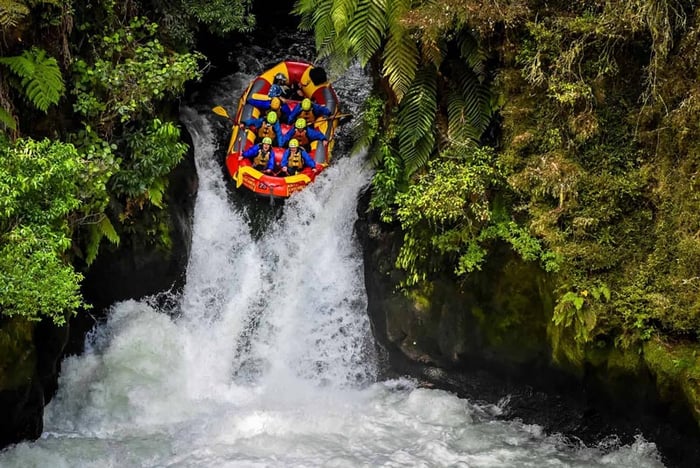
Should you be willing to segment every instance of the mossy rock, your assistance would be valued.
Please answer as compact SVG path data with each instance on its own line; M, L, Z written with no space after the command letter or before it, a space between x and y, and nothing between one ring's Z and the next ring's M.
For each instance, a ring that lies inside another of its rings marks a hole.
M700 345L696 343L669 343L657 338L649 341L644 345L644 359L650 370L656 378L658 391L663 399L672 403L680 401L685 402L696 420L700 425Z

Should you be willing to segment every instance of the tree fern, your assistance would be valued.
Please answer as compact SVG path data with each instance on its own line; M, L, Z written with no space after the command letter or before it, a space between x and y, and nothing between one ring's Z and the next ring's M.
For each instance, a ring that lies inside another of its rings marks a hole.
M366 65L373 56L379 50L386 33L387 26L386 11L386 0L359 0L357 8L349 25L349 43L357 55L362 65Z
M446 95L450 139L463 140L473 140L478 141L490 122L493 115L492 98L489 88L480 82L478 75L461 61L450 61L450 69L451 85Z
M33 48L23 52L21 56L5 57L0 57L0 64L4 64L16 75L21 79L21 87L25 95L32 104L40 110L46 112L49 106L58 103L65 90L65 86L58 63L53 57L49 57L43 49Z
M397 102L400 102L414 78L419 61L418 49L415 41L410 35L408 30L401 24L400 19L410 7L410 2L406 0L396 0L390 2L387 13L388 19L388 36L382 56L383 63L382 74L386 77L391 88L396 96Z
M425 67L417 73L414 81L404 98L399 109L398 122L399 146L401 156L408 175L426 163L435 143L434 130L437 107L437 74L435 69L431 67Z

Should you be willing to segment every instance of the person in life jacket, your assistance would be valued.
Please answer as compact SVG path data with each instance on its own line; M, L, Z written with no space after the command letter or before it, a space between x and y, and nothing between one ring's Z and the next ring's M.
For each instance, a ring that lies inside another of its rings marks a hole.
M250 159L254 168L261 171L267 168L269 161L275 159L272 155L272 147L271 149L272 139L269 137L264 137L261 143L254 145L239 156L239 161L245 158Z
M271 98L276 97L280 97L284 95L288 94L289 90L287 83L287 78L285 74L280 72L275 75L273 82L268 92L268 96Z
M289 115L289 121L292 122L299 118L305 119L307 125L312 125L316 119L322 116L327 117L331 115L331 111L327 107L313 102L308 98L304 98L299 105L294 108Z
M274 111L277 115L279 122L294 122L290 118L292 111L287 103L277 96L269 99L256 99L251 97L247 99L246 103L255 106L263 112Z
M311 167L312 171L316 173L317 167L316 163L314 160L304 149L300 147L300 143L295 139L291 139L289 142L289 148L284 153L280 164L281 166L281 175L293 175L302 170L306 166ZM272 159L268 164L268 171L272 171L275 162Z
M280 143L283 145L295 138L302 147L308 148L311 141L322 140L326 145L327 137L323 133L317 130L312 127L308 127L305 119L301 118L295 120L294 127L287 132Z
M252 117L241 122L240 127L243 128L247 126L252 126L256 128L257 137L261 139L267 137L271 138L274 142L275 138L279 140L284 137L276 113L269 110L265 117L253 118Z

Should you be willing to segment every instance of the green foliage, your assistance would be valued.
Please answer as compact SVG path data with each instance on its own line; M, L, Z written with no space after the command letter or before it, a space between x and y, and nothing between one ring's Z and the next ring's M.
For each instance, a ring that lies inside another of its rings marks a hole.
M390 87L396 94L397 100L401 101L414 79L419 62L419 51L416 43L411 36L409 30L398 20L406 14L411 3L403 1L390 1L388 6L389 10L388 38L384 47L382 58L383 65L382 73L387 79Z
M117 233L113 225L107 216L103 215L99 222L91 223L88 227L88 231L89 231L87 244L85 248L85 262L89 265L93 263L97 256L100 244L103 238L107 238L113 245L119 245L120 241L120 237Z
M477 142L490 123L494 113L495 107L492 101L492 95L490 89L480 81L480 78L473 69L462 62L457 60L450 60L450 66L454 87L450 87L446 93L448 124L448 137L454 141L472 141ZM473 64L479 68L481 62Z
M20 315L29 320L39 320L44 317L51 319L57 325L63 325L67 317L74 313L83 304L78 285L83 277L63 260L59 254L65 245L71 243L68 238L58 236L46 228L17 227L1 236L3 244L0 250L0 309L5 316Z
M356 152L362 150L370 150L373 143L380 135L381 126L384 115L385 104L382 98L376 95L370 95L363 104L361 113L360 122L354 131L354 141L352 152ZM374 161L379 163L379 160Z
M43 49L33 48L23 52L21 56L7 57L0 57L0 63L6 66L21 79L20 86L28 100L39 110L46 112L49 106L57 103L63 95L65 87L58 63L53 57L49 57Z
M435 138L434 126L437 109L437 83L435 70L427 67L418 72L416 78L401 104L399 108L398 119L399 135L399 151L408 175L425 164L434 148Z
M156 102L181 92L186 81L200 77L197 62L201 55L187 53L183 54L169 53L154 36L158 26L141 18L136 18L126 27L95 40L95 59L92 64L82 59L75 62L74 71L76 75L74 93L76 97L75 111L81 114L92 122L99 132L106 135L110 134L115 124L122 123L148 115L154 111Z
M536 260L549 261L548 268L557 267L542 249L539 242L508 218L503 208L493 209L491 201L491 190L503 185L503 177L493 164L494 154L490 149L469 146L444 152L439 160L429 163L427 173L419 177L416 183L396 197L398 218L404 231L404 241L397 259L397 265L408 273L403 285L410 286L426 279L430 273L443 269L446 264L453 265L454 273L460 276L479 269L486 258L493 240L506 241L524 260Z
M162 195L165 189L165 177L183 157L187 150L187 145L181 142L179 129L171 122L162 122L158 119L153 119L147 127L136 130L128 134L126 142L131 158L122 162L120 171L114 174L111 181L111 187L115 193L125 195L132 198L145 197L157 206L162 206Z
M377 153L381 156L382 168L377 170L372 180L373 189L372 198L370 202L370 209L378 210L380 214L380 218L385 222L391 222L394 218L394 206L397 194L404 190L407 185L407 181L403 176L404 173L401 160L383 139L379 146Z
M194 18L199 22L207 25L210 31L216 34L221 35L234 31L243 32L251 31L255 23L255 18L250 13L252 0L217 0L204 2L192 0L182 0L182 8L184 12Z
M17 26L20 21L29 14L29 9L24 1L10 0L0 0L0 31L8 30L10 28Z
M17 122L12 114L6 110L0 107L0 123L6 128L12 130L16 130L17 126Z
M12 145L0 143L0 244L0 311L7 316L20 315L32 321L46 316L59 325L82 304L79 292L79 282L81 278L65 260L63 254L71 245L69 215L79 210L82 199L100 195L91 192L95 187L81 185L83 165L79 155L72 145L44 140L39 142L23 138Z

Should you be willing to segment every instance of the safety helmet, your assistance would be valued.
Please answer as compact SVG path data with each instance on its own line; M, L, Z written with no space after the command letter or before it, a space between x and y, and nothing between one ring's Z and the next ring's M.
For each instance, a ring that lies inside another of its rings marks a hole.
M275 124L277 122L278 118L277 114L274 112L268 112L268 113L266 117L266 121L271 125Z
M276 83L281 82L286 82L287 80L286 76L282 73L277 73L274 78L274 82Z
M280 101L279 97L273 97L270 101L270 109L275 110L275 111L279 109L280 109L281 103L281 99Z
M300 118L295 121L295 128L299 129L303 129L306 128L306 121L304 118Z
M311 109L312 105L311 100L308 98L304 98L301 103L301 106L302 110L307 111Z
M262 139L262 143L265 144L271 145L272 143L272 139L269 137L265 137Z
M298 140L293 138L289 142L289 148L295 148L299 146L299 144Z

